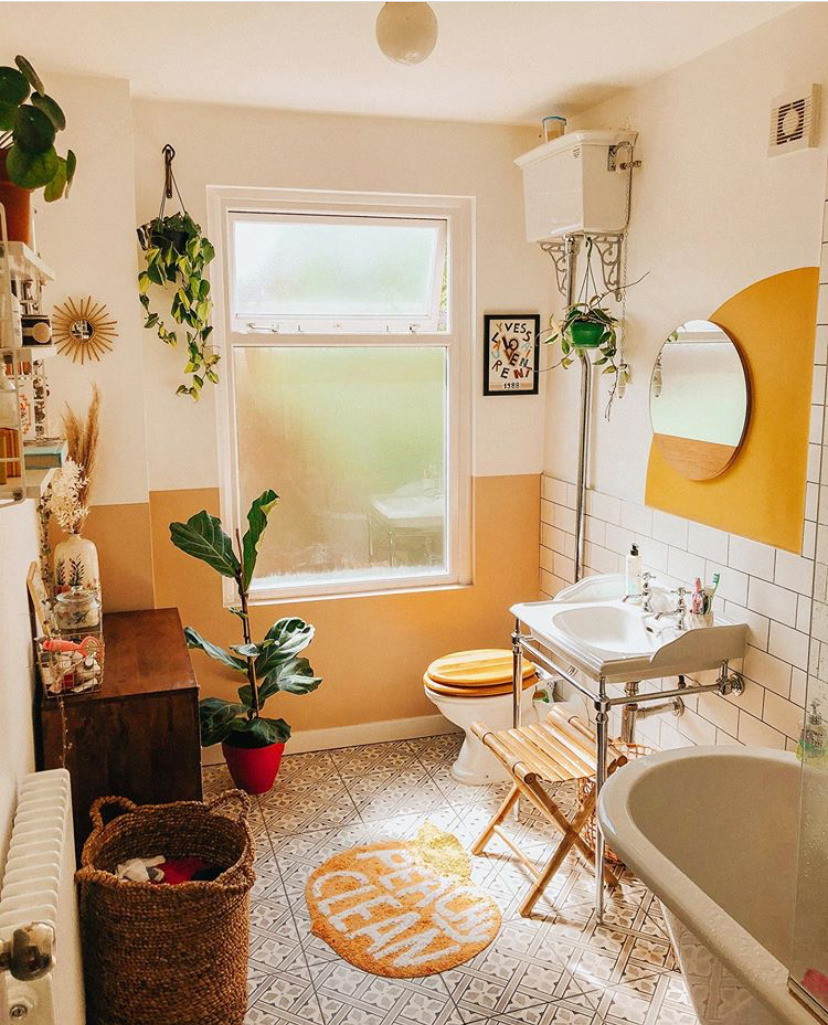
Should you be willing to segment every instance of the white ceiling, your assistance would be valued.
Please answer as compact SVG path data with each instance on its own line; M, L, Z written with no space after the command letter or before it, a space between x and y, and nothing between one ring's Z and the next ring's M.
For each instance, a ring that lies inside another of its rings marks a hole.
M136 96L216 102L294 109L442 119L530 123L549 113L572 113L661 74L781 13L793 4L773 2L433 2L441 33L434 53L425 63L411 68L394 64L381 55L374 40L374 21L381 2L332 2L0 3L3 64L19 52L29 57L45 78L50 70L128 78Z

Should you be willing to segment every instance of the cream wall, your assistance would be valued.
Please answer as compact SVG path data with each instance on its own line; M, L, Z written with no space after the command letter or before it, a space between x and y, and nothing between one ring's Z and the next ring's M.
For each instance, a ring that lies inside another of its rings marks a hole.
M626 127L640 132L636 153L643 166L636 170L629 241L629 281L647 272L647 278L627 293L629 332L627 355L634 379L624 399L616 404L610 424L603 420L603 400L596 400L592 424L591 484L601 490L636 503L643 500L650 435L648 408L649 375L660 345L675 326L690 318L704 318L747 285L783 270L819 264L820 214L828 149L828 103L824 101L819 148L773 158L767 156L771 97L801 83L821 82L825 98L828 84L828 4L801 4L787 13L638 89L621 95L578 118L576 128ZM550 373L547 386L545 471L574 481L576 470L576 445L562 443L577 423L578 381L574 370Z
M133 133L129 84L119 80L49 74L47 87L60 101L67 116L67 128L58 143L78 153L78 170L69 199L51 204L37 199L37 243L47 262L56 270L57 278L47 291L47 302L60 305L68 296L77 299L90 295L105 304L118 325L112 351L99 361L82 366L62 356L49 361L48 372L53 394L50 410L57 427L65 400L80 412L90 403L92 381L99 383L103 397L101 420L102 446L93 499L99 505L146 502L148 490L144 376L140 310L136 297L137 259Z
M472 196L476 198L477 291L476 346L472 378L475 400L475 475L539 473L543 457L543 396L482 397L480 339L484 312L545 312L551 293L550 267L544 255L524 242L521 181L512 159L538 142L535 128L303 114L222 106L138 101L134 103L138 217L142 222L157 213L163 178L162 146L169 141L178 153L174 166L179 186L193 216L206 228L206 185L233 185ZM197 408L174 394L183 360L180 353L166 349L147 331L144 346L147 375L147 423L151 490L210 487L218 484L214 396L207 393Z

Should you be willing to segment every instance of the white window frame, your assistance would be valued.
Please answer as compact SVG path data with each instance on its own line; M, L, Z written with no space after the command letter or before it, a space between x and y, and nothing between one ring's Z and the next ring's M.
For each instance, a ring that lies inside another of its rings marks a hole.
M474 198L351 192L208 186L208 236L215 242L216 257L210 268L214 303L213 340L223 358L218 366L218 447L222 521L231 535L246 528L245 511L241 507L238 470L233 349L237 347L372 346L440 347L447 352L446 468L448 472L446 570L395 578L317 582L266 589L257 587L250 595L254 603L278 603L305 598L330 598L466 586L472 582L472 362L474 349L475 305L473 269L475 265ZM443 332L407 331L403 333L356 333L352 331L287 333L256 324L253 329L233 321L228 260L232 250L230 235L233 213L252 214L317 214L327 216L383 216L404 219L445 220L448 234L448 322ZM233 581L224 580L224 601L227 606L236 601ZM272 482L278 494L279 481Z
M437 228L438 232L435 254L431 269L430 294L433 315L390 315L386 314L336 317L307 314L300 316L241 315L231 307L229 325L234 333L247 333L270 332L276 334L299 334L310 335L331 333L357 335L376 333L436 333L438 329L440 296L442 288L443 258L446 243L447 225L445 218L402 218L394 215L393 221L402 226L411 226L417 221L426 221ZM302 219L302 213L230 211L228 215L228 239L232 236L235 221L268 220L284 223ZM320 223L359 224L369 217L385 221L389 217L373 212L359 216L311 214ZM230 247L228 255L228 282L235 279L235 270L233 264L234 248ZM310 211L305 210L306 219Z

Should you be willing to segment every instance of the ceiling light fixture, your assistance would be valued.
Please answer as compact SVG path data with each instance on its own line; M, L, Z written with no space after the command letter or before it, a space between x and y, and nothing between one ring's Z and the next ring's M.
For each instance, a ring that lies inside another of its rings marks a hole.
M430 5L423 2L385 2L376 19L375 31L377 42L381 50L389 59L398 63L411 65L420 63L430 56L436 44L438 33L437 19Z

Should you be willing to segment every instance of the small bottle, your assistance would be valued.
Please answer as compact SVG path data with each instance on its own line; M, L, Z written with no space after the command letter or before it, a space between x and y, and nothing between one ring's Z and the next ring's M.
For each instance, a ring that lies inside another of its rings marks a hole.
M636 544L632 544L630 552L626 557L625 566L625 593L629 596L638 596L640 592L642 562L639 550Z
M800 761L808 759L819 759L824 756L826 748L826 735L825 726L819 710L819 703L815 699L812 703L812 710L806 716L806 722L801 732L796 754Z

